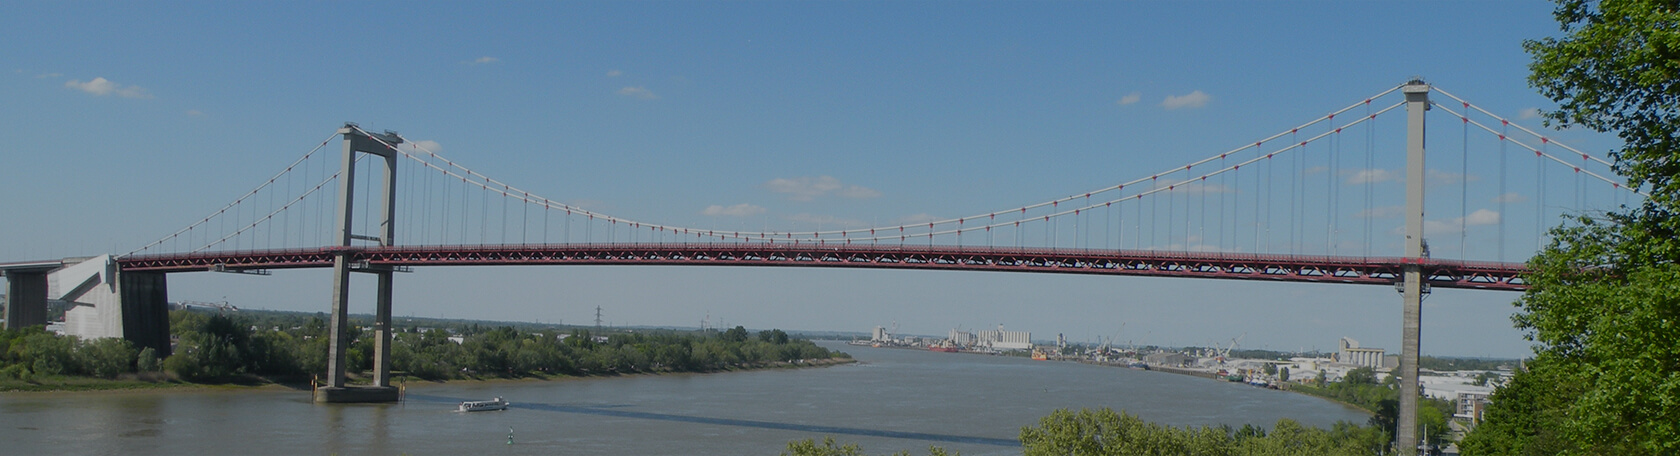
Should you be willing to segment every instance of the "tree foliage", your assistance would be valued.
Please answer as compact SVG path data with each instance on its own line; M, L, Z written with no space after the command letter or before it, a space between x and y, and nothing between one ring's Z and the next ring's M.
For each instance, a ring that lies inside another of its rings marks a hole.
M1145 421L1133 415L1105 408L1097 410L1058 410L1041 419L1038 425L1023 428L1020 438L1026 456L1065 455L1098 456L1106 455L1269 456L1311 455L1323 456L1372 454L1387 447L1388 436L1379 429L1342 422L1327 430L1303 426L1293 420L1280 419L1269 432L1249 425L1235 431L1228 426L1212 427L1172 427Z
M1392 375L1379 382L1375 371L1368 366L1349 370L1340 381L1307 385L1292 385L1290 390L1331 399L1365 409L1373 413L1367 424L1385 433L1390 442L1397 431L1398 411L1398 379ZM1452 402L1423 396L1419 402L1416 425L1420 429L1447 430L1448 419L1453 413ZM1432 432L1427 433L1427 443L1436 446L1445 445L1447 432ZM1319 379L1321 383L1325 375L1321 370Z
M120 374L134 371L137 353L129 341L113 338L88 341L47 332L39 326L13 330L0 330L0 377L33 382L41 376L90 376L102 378L115 378Z
M1680 94L1680 6L1672 1L1631 0L1615 1L1560 0L1554 14L1564 33L1562 37L1528 41L1524 46L1534 57L1530 82L1560 105L1546 116L1554 123L1616 133L1625 144L1611 153L1618 171L1634 185L1649 188L1651 195L1641 206L1595 217L1582 215L1551 231L1552 242L1529 262L1531 287L1519 301L1515 322L1537 344L1536 358L1493 395L1485 420L1465 441L1465 454L1502 455L1549 454L1655 455L1680 453L1680 342L1680 245L1676 195L1680 195Z
M781 453L782 456L862 456L867 455L859 445L850 443L844 444L838 444L832 436L824 437L822 444L817 443L812 439L808 439L790 442L786 450ZM960 455L960 453L948 453L942 447L929 447L929 456L953 456ZM895 453L895 456L910 456L909 451Z
M1615 132L1626 144L1611 155L1617 161L1617 170L1635 187L1648 184L1653 191L1653 200L1667 207L1680 192L1680 162L1672 159L1680 135L1680 73L1680 7L1670 0L1559 0L1554 15L1565 35L1524 42L1525 49L1534 57L1529 83L1560 105L1557 110L1544 113L1550 122L1560 125L1585 127L1600 132Z
M715 333L697 333L660 330L601 334L586 329L521 331L510 326L492 327L475 326L465 330L457 344L444 329L395 333L392 351L393 369L421 378L435 380L477 377L516 377L558 375L605 375L650 372L705 372L772 364L845 357L843 353L832 352L805 340L792 340L780 329L763 331L754 339L743 326Z
M1624 256L1639 251L1638 232L1649 226L1634 217L1610 225L1583 218L1577 226L1553 230L1556 241L1530 262L1530 289L1517 303L1522 309L1513 319L1539 344L1535 359L1493 395L1487 424L1475 430L1467 447L1481 454L1674 454L1680 451L1680 346L1674 342L1680 339L1680 265L1651 256Z
M599 334L586 330L518 330L511 326L492 327L475 323L446 329L398 328L393 332L392 371L432 380L464 378L569 375L605 375L646 372L706 372L849 356L819 347L807 340L793 339L781 329L766 330L751 338L742 326L722 332L641 331ZM0 374L9 379L31 380L43 376L73 375L111 378L124 373L166 371L183 380L202 383L273 380L300 381L326 373L329 337L324 316L278 312L228 314L181 310L170 312L171 331L177 340L173 356L159 360L154 350L135 351L127 341L112 338L86 341L44 332L40 327L0 332ZM364 323L353 320L347 333L346 367L352 374L372 369L375 332L360 329ZM465 335L452 339L452 332Z

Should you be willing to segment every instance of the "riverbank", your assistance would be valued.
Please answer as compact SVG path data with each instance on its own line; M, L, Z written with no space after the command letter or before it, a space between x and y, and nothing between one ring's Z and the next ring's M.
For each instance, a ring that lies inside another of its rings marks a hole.
M150 392L162 390L179 390L186 391L196 389L220 391L239 390L309 390L311 386L309 379L244 376L228 383L197 383L185 381L165 373L140 375L126 374L116 379L103 379L91 377L55 376L29 382L13 379L0 381L0 393L131 392ZM396 380L407 386L513 382L558 381L584 379L641 376L656 376L672 374L703 374L774 369L796 369L826 367L858 362L851 358L828 358L732 366L727 369L699 372L667 371L623 373L605 373L593 375L567 375L563 374L514 377L485 376L434 380L427 380L394 373ZM352 385L365 380L367 375L352 374L350 378Z
M1259 388L1282 391L1320 399L1363 411L1372 414L1376 412L1359 405L1318 394L1314 394L1304 389L1298 390L1288 383L1284 383L1274 388ZM1149 370L1172 374L1203 378L1221 382L1229 382L1215 373L1202 370L1176 368L1161 366L1150 366ZM1100 363L1083 360L1077 360L1076 362L1107 367L1129 368L1127 364Z

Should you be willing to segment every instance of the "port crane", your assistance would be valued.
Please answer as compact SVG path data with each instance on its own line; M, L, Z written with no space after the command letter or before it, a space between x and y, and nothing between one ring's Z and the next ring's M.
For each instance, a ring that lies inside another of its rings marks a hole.
M1152 331L1148 331L1143 338L1138 339L1135 343L1131 343L1130 351L1134 356L1138 353L1137 349L1139 345L1146 341L1148 336L1152 335Z
M1095 351L1095 355L1106 358L1110 353L1111 344L1123 330L1126 324L1125 322L1122 322L1119 329L1111 336L1104 338L1099 337L1101 344Z
M1232 339L1229 345L1224 349L1217 353L1217 358L1222 365L1228 357L1230 352L1236 347L1242 338L1246 337L1246 332L1241 335Z

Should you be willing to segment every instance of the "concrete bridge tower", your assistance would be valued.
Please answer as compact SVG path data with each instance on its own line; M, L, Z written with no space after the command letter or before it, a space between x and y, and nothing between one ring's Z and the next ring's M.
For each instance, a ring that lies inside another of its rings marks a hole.
M394 268L351 263L355 248L353 241L371 241L380 246L394 246L395 196L398 152L393 148L403 141L394 133L377 134L367 133L354 124L348 123L337 132L343 136L343 156L341 165L337 211L339 221L335 240L339 247L335 255L333 271L333 297L329 328L328 376L325 385L314 390L315 402L393 402L398 400L398 391L390 385L391 308ZM346 352L351 342L348 337L349 278L352 272L372 273L377 279L374 368L373 385L364 387L346 386ZM378 233L371 235L354 233L354 197L356 162L359 152L383 158L383 196L380 200Z

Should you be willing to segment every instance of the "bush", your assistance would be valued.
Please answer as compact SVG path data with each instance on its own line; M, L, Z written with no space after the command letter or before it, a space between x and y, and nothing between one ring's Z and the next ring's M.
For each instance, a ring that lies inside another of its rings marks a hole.
M140 351L137 356L136 364L138 372L156 372L161 368L161 364L156 355L156 351L152 347L147 347Z
M103 338L86 343L77 351L78 357L86 373L103 378L112 379L121 373L132 372L136 356L136 352L129 341L118 338Z
M9 378L27 381L31 380L31 376L28 368L21 364L12 364L0 370L0 378Z

